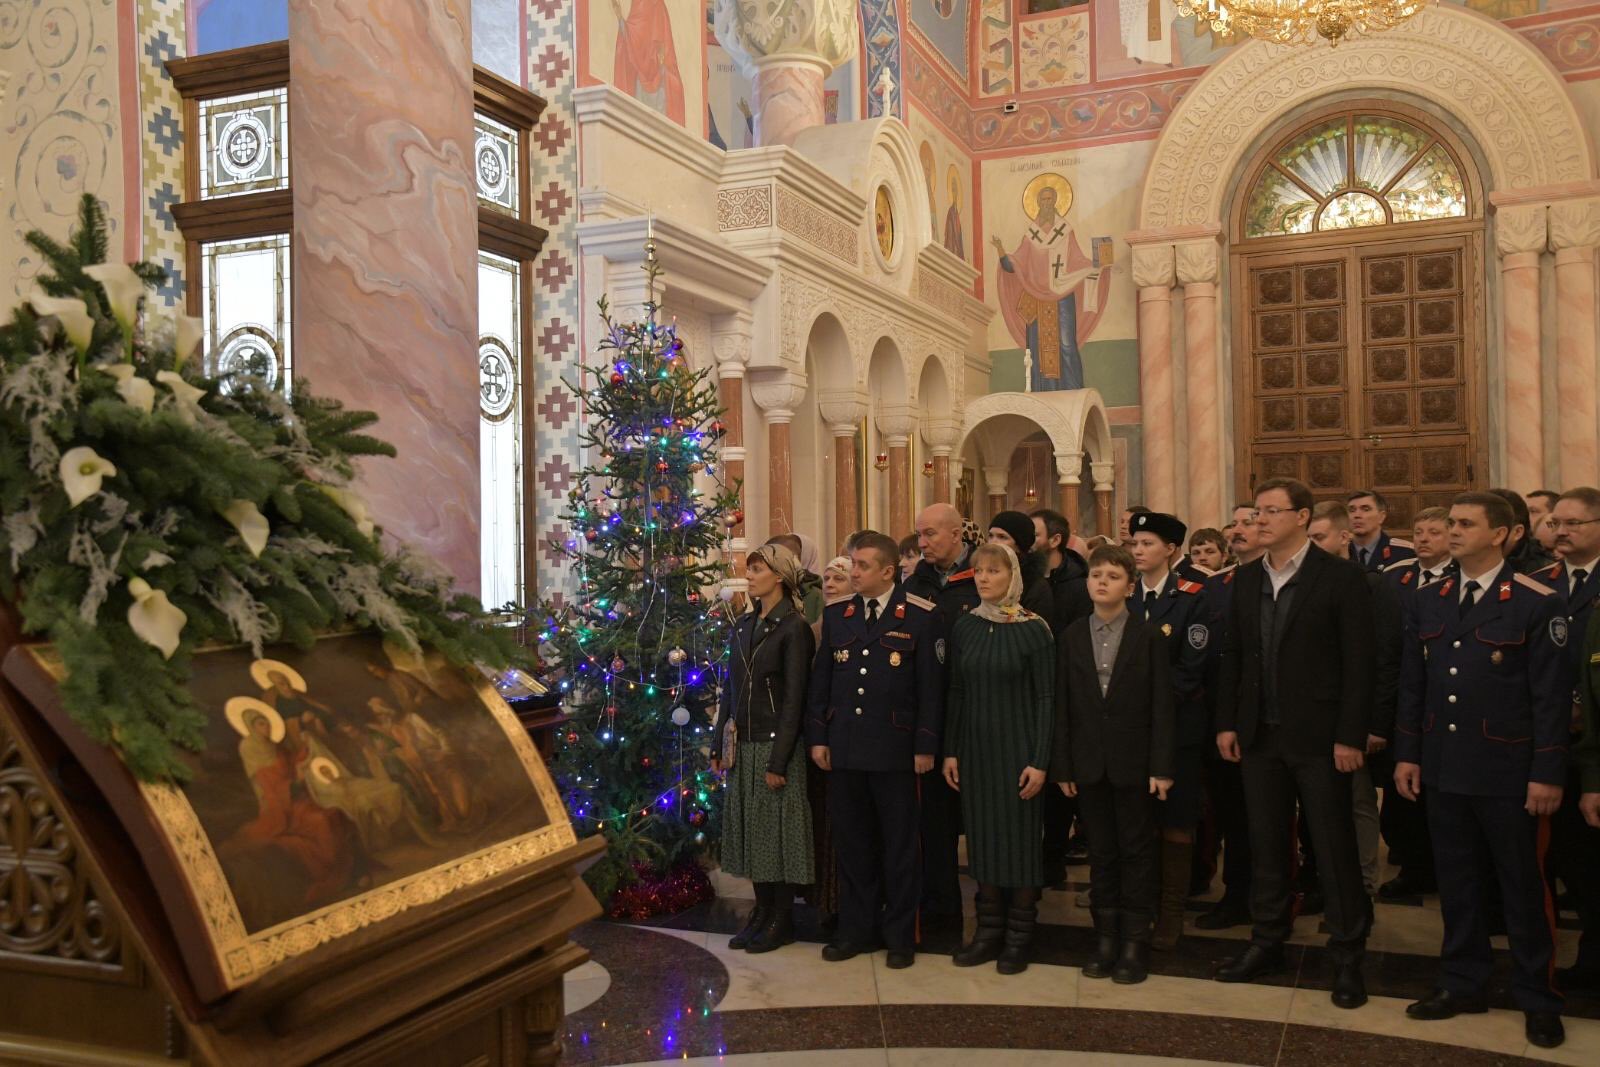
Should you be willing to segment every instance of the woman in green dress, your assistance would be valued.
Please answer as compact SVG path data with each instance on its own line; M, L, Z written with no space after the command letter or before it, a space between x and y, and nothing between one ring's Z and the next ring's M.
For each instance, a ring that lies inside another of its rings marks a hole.
M799 739L815 642L801 609L802 572L797 557L783 546L768 543L747 556L746 576L751 607L735 624L730 642L730 668L713 735L719 742L729 721L736 734L729 795L723 823L721 862L725 872L752 880L757 902L744 929L730 940L730 947L760 954L794 941L792 905L796 890L814 883L812 820L807 794L807 751ZM713 771L722 772L721 759L713 759Z
M946 705L944 778L960 794L970 870L979 887L976 901L977 925L973 939L953 956L956 966L972 966L996 960L999 973L1014 974L1026 970L1043 878L1041 799L1051 749L1056 648L1047 622L1021 607L1022 577L1017 557L1009 546L992 542L973 550L974 580L983 604L956 620L951 639L952 670Z

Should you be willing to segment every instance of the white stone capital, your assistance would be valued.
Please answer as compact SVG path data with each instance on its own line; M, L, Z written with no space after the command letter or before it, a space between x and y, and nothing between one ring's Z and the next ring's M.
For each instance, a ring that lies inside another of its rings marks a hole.
M1551 250L1558 253L1567 249L1591 249L1600 244L1600 198L1590 198L1560 201L1552 204L1549 211L1549 237Z
M1214 283L1218 280L1219 260L1219 245L1214 238L1183 242L1174 247L1177 282L1185 286L1198 283Z
M715 36L747 76L753 78L760 67L775 63L805 63L819 67L825 76L856 56L858 47L857 6L854 0L716 0L714 19Z
M1495 241L1497 254L1501 257L1530 252L1542 252L1547 245L1546 207L1540 203L1499 207L1495 213Z
M907 403L881 406L875 416L875 425L887 442L891 438L903 438L902 444L906 443L917 428L917 420L915 412Z
M786 422L792 419L794 410L804 401L806 394L806 381L804 377L787 371L779 371L750 378L750 395L769 422Z
M1090 467L1095 491L1114 491L1115 465L1113 461L1092 461Z
M986 489L989 495L1002 495L1007 491L1009 478L1009 469L1005 467L998 467L986 466L982 468Z
M1175 283L1175 252L1172 244L1132 245L1132 278L1136 288L1171 288Z
M1081 485L1082 452L1062 452L1054 454L1058 473L1058 482L1063 485Z
M834 436L845 436L853 434L868 412L868 399L866 394L852 389L829 389L820 391L818 398L818 410L824 422L832 427L850 427L847 434L834 429Z
M960 423L952 416L944 416L924 419L920 428L922 438L936 455L942 452L947 455L953 450L961 429Z

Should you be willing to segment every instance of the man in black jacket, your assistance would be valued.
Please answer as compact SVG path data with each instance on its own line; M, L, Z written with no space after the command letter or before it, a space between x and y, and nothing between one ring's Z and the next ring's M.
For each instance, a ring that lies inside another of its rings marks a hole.
M1063 653L1064 633L1072 622L1093 613L1093 604L1087 589L1088 567L1082 556L1067 546L1071 533L1068 519L1059 512L1044 507L1030 513L1035 529L1035 550L1046 562L1054 612L1048 620L1057 641L1058 653ZM1047 887L1066 888L1066 870L1072 845L1071 832L1077 817L1077 801L1060 790L1046 789L1042 795L1044 838L1044 878Z
M962 923L962 902L958 876L960 817L958 798L937 768L942 767L943 753L939 752L932 771L921 776L922 917L924 931L952 930L959 936ZM957 618L981 604L970 565L969 550L961 535L962 517L949 503L936 503L922 510L915 522L923 559L902 586L907 593L935 603L943 641L947 641Z
M1292 920L1288 854L1297 793L1318 855L1335 971L1332 1000L1340 1008L1356 1008L1367 1001L1360 968L1371 915L1363 888L1352 813L1351 775L1364 764L1373 695L1375 648L1370 590L1359 566L1333 557L1311 544L1306 533L1315 500L1308 485L1291 479L1270 479L1257 487L1255 498L1263 558L1238 570L1220 670L1216 715L1217 743L1222 758L1242 763L1253 857L1253 936L1249 948L1217 969L1218 980L1242 983L1282 968Z

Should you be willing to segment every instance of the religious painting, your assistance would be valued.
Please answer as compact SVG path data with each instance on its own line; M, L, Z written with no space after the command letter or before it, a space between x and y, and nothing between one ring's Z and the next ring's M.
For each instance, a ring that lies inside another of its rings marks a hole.
M1174 0L1095 0L1095 63L1097 80L1140 75L1159 71L1205 66L1219 59L1242 39L1238 34L1221 35L1212 30L1207 19L1179 14Z
M219 993L240 987L276 965L349 933L565 848L576 840L541 758L517 719L486 680L466 677L435 654L416 656L369 633L320 639L310 650L270 646L259 659L247 648L213 649L195 655L190 690L206 717L201 752L184 754L192 777L182 784L136 783L106 750L77 752L122 819L150 819L156 834L128 828L177 928L194 927L184 952L208 963ZM7 661L7 676L49 717L39 682L60 681L60 664L44 646L33 646L17 671L17 656Z
M935 193L936 177L938 170L934 150L929 140L923 140L919 146L919 158L925 183L928 201L930 218L938 218Z
M970 0L911 0L909 6L909 21L932 46L936 54L963 80L967 77L968 19Z
M949 202L945 217L942 242L945 248L958 256L965 257L961 212L963 200L962 184L958 168L953 164L947 169L946 180Z
M877 247L884 261L888 262L892 259L895 246L895 220L892 200L888 188L881 185L876 190L874 201L874 224Z
M1086 83L1090 75L1089 13L1086 7L1079 10L1026 21L1021 24L1018 47L1020 86L1023 92L1046 91Z
M1010 251L998 233L990 239L997 254L997 297L1007 332L1031 357L1030 381L1033 392L1078 389L1085 387L1081 347L1093 332L1107 306L1114 244L1110 237L1095 237L1086 253L1068 217L1074 197L1072 185L1058 172L1037 173L1025 186L1021 199L1020 235ZM997 219L995 229L1003 233L1007 223Z
M607 0L611 19L606 19L601 4L591 4L591 16L596 28L591 34L590 65L597 65L599 58L596 52L605 47L605 35L613 33L611 82L619 89L657 111L681 126L686 124L686 84L680 69L677 45L667 0Z

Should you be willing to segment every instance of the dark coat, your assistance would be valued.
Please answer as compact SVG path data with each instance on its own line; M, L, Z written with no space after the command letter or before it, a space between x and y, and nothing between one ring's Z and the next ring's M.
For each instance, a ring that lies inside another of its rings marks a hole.
M1279 710L1284 743L1289 751L1302 756L1331 755L1335 742L1364 751L1370 723L1376 658L1371 593L1359 564L1335 558L1311 543L1296 579L1297 584L1286 618L1282 620L1277 669ZM1238 568L1224 634L1224 649L1220 666L1215 727L1218 732L1237 731L1242 750L1248 750L1256 735L1262 704L1261 597L1267 579L1262 558Z
M871 630L867 626L861 597L855 596L825 608L819 652L811 669L806 736L810 746L829 746L833 770L912 771L915 755L936 755L941 737L945 688L946 637L933 603L907 593L904 584L894 588L884 612Z
M1532 577L1538 582L1553 589L1564 605L1570 632L1576 635L1586 635L1590 620L1600 599L1600 566L1596 567L1577 588L1569 590L1571 579L1567 563L1563 559L1535 573ZM1577 640L1568 642L1567 649L1575 671L1586 666L1582 659L1581 643Z
M1506 563L1515 572L1531 576L1551 566L1555 561L1555 557L1544 550L1532 536L1525 536L1506 557Z
M1398 584L1383 571L1369 571L1367 577L1372 599L1376 657L1374 663L1374 701L1369 733L1391 741L1393 735L1398 697L1404 625L1402 603Z
M1101 694L1091 634L1092 617L1074 620L1059 643L1057 714L1050 774L1052 781L1072 781L1080 784L1107 781L1117 787L1145 787L1148 777L1173 777L1176 727L1166 639L1158 626L1128 617L1106 693Z
M1063 563L1048 574L1053 602L1053 614L1048 617L1053 632L1058 635L1062 634L1072 622L1091 613L1094 607L1087 593L1087 565L1082 556L1070 549L1062 548Z
M767 770L780 775L785 774L803 725L807 691L815 650L813 634L803 615L785 597L764 618L755 610L747 611L737 619L731 636L728 684L720 702L714 732L714 751L720 751L721 733L728 718L732 716L740 741L770 741L773 746Z
M1045 620L1054 633L1056 629L1054 596L1047 571L1049 559L1041 552L1029 551L1022 554L1019 560L1023 589L1020 599L1021 607Z
M906 592L936 603L943 629L942 637L949 638L957 618L980 605L981 599L977 591L971 566L971 549L968 548L949 578L941 584L938 568L927 559L921 560L910 576L902 583Z

